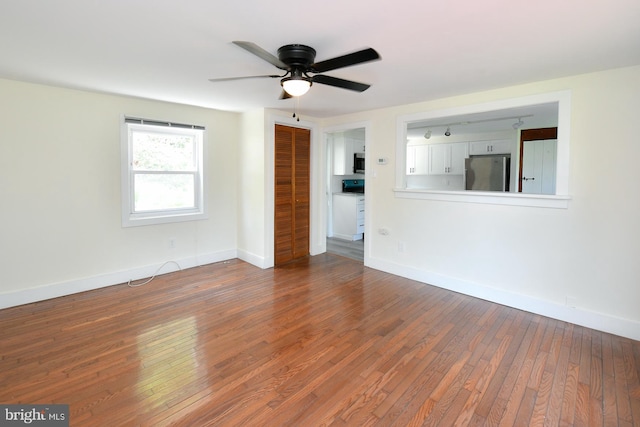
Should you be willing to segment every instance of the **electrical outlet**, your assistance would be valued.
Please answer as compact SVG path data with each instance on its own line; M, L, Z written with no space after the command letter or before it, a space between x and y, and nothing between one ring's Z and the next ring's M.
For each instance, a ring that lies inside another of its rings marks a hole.
M385 235L383 236L389 235L389 230L386 228L380 228L379 227L378 232L380 235Z
M404 252L405 250L405 243L403 241L399 241L398 244L398 252Z
M176 239L174 238L170 238L168 242L168 245L170 249L172 249L176 247Z

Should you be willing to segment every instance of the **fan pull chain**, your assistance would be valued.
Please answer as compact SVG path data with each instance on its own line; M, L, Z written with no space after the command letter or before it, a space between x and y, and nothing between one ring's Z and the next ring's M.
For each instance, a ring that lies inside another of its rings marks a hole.
M294 97L294 111L292 117L295 118L299 123L300 119L299 116L296 115L296 112L299 106L299 97Z

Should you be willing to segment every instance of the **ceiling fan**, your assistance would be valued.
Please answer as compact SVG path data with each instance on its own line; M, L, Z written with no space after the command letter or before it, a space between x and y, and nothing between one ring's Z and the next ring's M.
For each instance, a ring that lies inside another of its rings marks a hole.
M285 45L279 48L277 57L252 42L242 41L232 41L235 44L286 72L282 75L264 75L208 79L213 82L258 78L280 78L283 91L280 99L284 99L305 94L313 83L317 83L360 92L366 91L371 85L320 74L329 71L380 59L379 55L372 47L319 62L315 62L316 50L306 45L296 44Z

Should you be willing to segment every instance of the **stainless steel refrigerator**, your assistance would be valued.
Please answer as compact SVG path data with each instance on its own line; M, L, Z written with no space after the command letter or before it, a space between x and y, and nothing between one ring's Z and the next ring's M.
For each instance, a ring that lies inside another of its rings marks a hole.
M509 192L510 170L510 156L500 156L475 156L465 159L465 190Z

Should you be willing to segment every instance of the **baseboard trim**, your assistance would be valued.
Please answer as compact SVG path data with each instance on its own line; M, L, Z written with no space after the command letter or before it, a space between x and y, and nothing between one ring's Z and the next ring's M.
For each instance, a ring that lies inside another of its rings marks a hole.
M12 307L60 297L124 283L130 281L136 281L150 277L157 273L161 275L179 270L178 264L183 269L214 263L236 258L238 252L234 250L229 250L190 257L182 258L156 264L137 267L132 269L109 273L78 279L9 292L0 294L0 309Z
M243 250L238 250L237 258L241 260L251 264L262 269L270 268L274 264L269 265L266 258L261 256L256 255L250 252Z
M603 313L561 305L550 301L538 299L528 296L504 291L473 282L463 280L419 269L368 257L365 261L366 266L400 276L438 287L518 309L597 330L640 341L640 322L622 318Z

